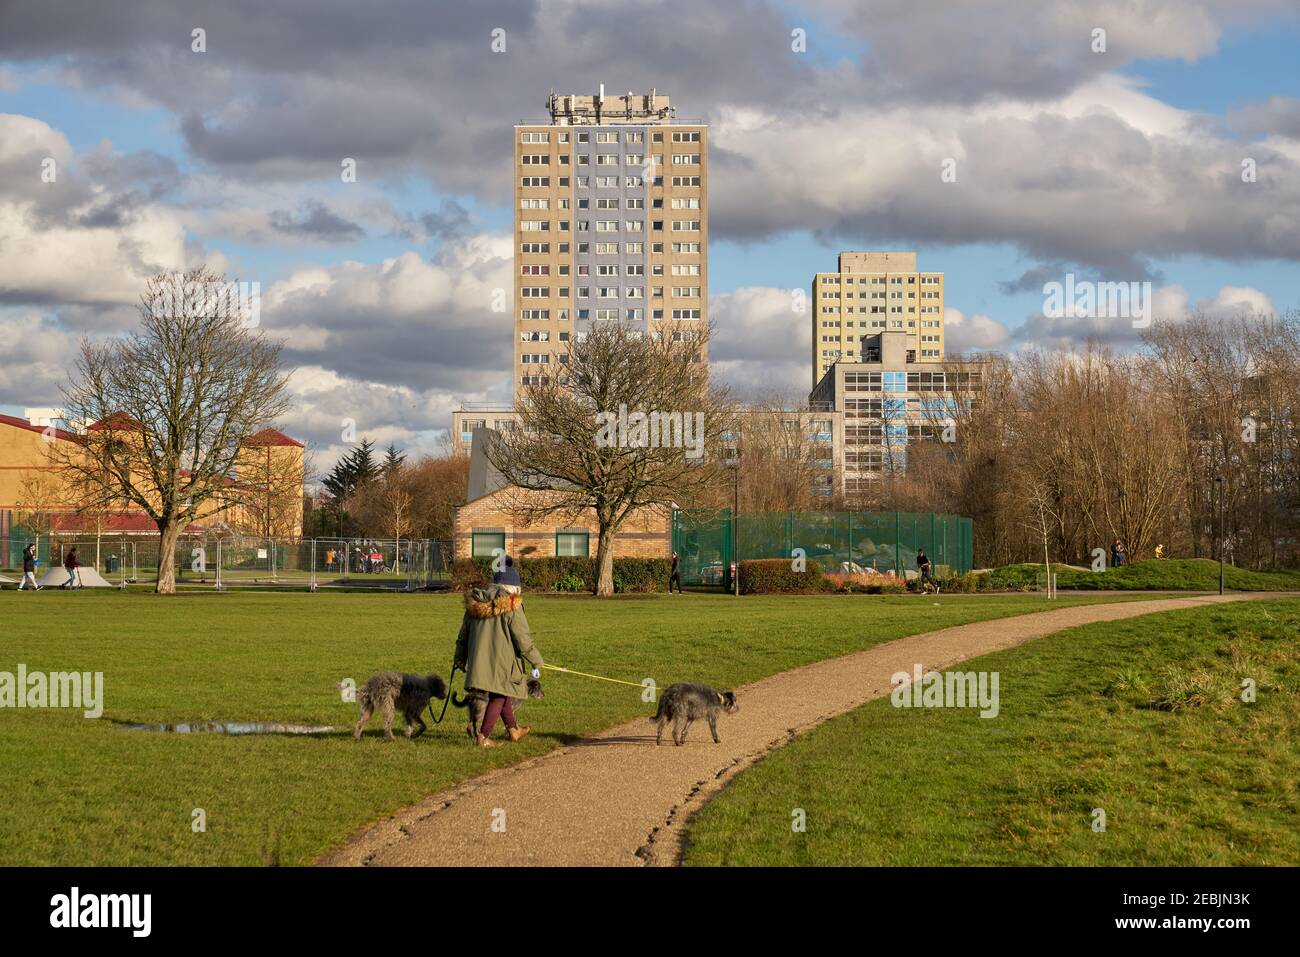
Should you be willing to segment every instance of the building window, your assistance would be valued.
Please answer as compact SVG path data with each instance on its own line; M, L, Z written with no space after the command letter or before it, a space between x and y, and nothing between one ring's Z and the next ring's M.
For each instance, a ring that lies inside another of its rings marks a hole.
M500 549L503 554L505 550L505 530L478 531L474 530L471 534L471 556L475 558L493 558L493 549Z
M589 533L585 531L573 531L555 530L555 555L564 557L575 556L587 557L590 553Z

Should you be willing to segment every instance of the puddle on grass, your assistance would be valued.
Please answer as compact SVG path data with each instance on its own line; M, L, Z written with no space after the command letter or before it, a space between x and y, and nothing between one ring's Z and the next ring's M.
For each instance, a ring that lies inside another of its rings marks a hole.
M258 722L182 722L166 724L130 724L126 726L128 730L171 733L212 733L234 735L274 734L279 735L306 735L323 734L339 732L340 728L332 726Z

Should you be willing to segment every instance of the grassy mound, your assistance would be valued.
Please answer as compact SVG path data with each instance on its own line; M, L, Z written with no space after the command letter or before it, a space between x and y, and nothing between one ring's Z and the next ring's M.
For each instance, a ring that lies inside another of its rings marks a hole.
M968 708L897 708L885 697L830 721L746 769L702 810L689 829L686 863L695 865L1118 866L1300 865L1300 749L1300 599L1279 599L1200 608L1078 627L1024 646L969 660L952 670L1000 673L1000 711L989 720ZM806 830L796 833L791 824L793 809L804 811Z
M1097 573L1085 571L1063 564L1054 564L1058 588L1090 590L1165 590L1218 591L1219 564L1211 559L1155 559L1126 565ZM1300 590L1300 570L1260 571L1241 569L1230 565L1225 567L1225 585L1229 590L1247 591ZM1014 564L994 569L987 573L987 586L992 589L1026 590L1033 587L1044 566L1040 564Z

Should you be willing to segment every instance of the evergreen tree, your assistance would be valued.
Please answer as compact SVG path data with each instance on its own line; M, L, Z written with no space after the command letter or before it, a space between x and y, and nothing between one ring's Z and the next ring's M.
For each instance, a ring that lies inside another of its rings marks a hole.
M322 482L323 487L330 493L336 503L340 502L358 487L374 479L380 473L380 467L376 464L374 454L374 443L368 439L363 439L361 444L342 456Z
M382 473L387 474L399 467L406 461L406 453L398 451L394 443L391 443L387 448L385 458L382 467Z
M379 475L380 467L375 461L374 450L374 444L371 440L363 438L362 443L352 452L352 473L355 479L354 487L368 483Z

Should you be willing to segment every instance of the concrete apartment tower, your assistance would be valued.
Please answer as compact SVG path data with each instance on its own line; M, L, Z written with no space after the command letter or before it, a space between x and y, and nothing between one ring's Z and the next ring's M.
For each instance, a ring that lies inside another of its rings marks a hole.
M812 281L812 386L816 387L832 364L838 361L853 362L860 359L860 342L863 336L895 331L907 333L908 351L915 352L910 362L941 362L944 357L944 278L942 273L917 271L916 252L841 252L837 272L817 273Z
M605 96L603 85L597 95L549 95L549 121L515 126L514 390L550 376L563 377L571 342L600 322L620 320L641 329L685 336L707 324L707 127L702 123L677 121L667 95L657 93Z

